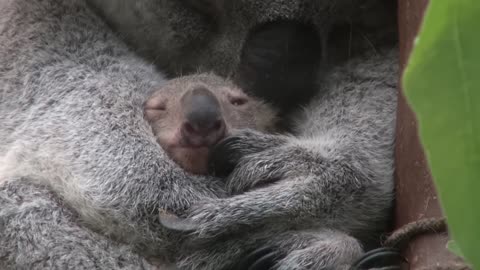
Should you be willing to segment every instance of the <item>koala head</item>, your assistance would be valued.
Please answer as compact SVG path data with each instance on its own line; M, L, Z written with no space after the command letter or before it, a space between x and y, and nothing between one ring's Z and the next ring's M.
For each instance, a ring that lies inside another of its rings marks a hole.
M211 147L224 138L234 133L238 130L247 128L267 132L274 131L276 124L276 114L273 108L259 99L247 95L239 88L229 81L212 74L202 74L181 77L171 80L164 86L156 91L152 95L145 103L144 109L146 118L151 125L158 142L171 158L187 171L197 174L205 174L207 170L208 155Z

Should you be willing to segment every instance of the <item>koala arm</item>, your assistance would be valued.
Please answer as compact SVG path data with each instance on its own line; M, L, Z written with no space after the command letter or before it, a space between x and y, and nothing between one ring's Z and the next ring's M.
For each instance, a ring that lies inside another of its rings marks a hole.
M317 156L317 162L309 168L310 173L303 173L297 177L285 175L278 179L279 174L283 174L280 169L286 169L288 173L293 174L293 169L306 169L305 162L310 160L314 155L304 148L296 146L277 149L281 154L273 158L271 153L263 153L257 157L249 156L249 162L240 165L247 166L244 173L234 172L234 178L241 173L242 177L237 181L248 181L251 176L255 177L250 183L259 183L256 173L261 174L262 180L270 179L271 185L256 188L230 198L216 199L208 201L192 209L191 220L200 224L196 231L201 238L206 238L234 231L238 231L246 227L255 228L275 222L288 226L299 224L305 226L317 224L325 226L335 226L351 228L359 224L348 224L349 215L338 217L339 213L347 212L359 216L355 222L361 222L362 216L356 211L365 211L357 204L367 202L377 183L373 180L368 179L366 175L346 162L339 160L328 160L324 157ZM268 158L269 165L261 164ZM297 153L302 151L303 157ZM280 166L283 162L287 162L284 166ZM233 183L228 185L236 187ZM240 187L246 186L242 183Z

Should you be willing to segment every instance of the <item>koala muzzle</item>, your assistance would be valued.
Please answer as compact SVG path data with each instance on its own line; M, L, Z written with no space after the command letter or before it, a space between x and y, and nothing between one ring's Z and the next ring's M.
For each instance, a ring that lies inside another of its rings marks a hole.
M183 109L184 121L181 128L181 131L184 142L187 146L196 147L207 147L215 144L225 136L225 122L222 114L222 110L218 99L211 91L204 87L197 87L185 93L181 100Z

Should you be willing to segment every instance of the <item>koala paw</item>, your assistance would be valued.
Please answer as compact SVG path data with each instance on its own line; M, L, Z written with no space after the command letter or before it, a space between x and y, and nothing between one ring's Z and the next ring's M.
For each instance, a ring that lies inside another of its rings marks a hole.
M322 158L315 155L308 150L292 144L287 144L275 147L256 153L244 156L237 163L231 174L226 179L226 185L227 191L231 194L237 194L272 183L289 178L295 178L304 177L315 174L320 174L323 168L321 165Z
M264 247L255 250L243 258L237 265L233 270L241 270L245 269L252 270L275 269L278 263L282 256L280 252L279 252L273 248L269 247Z
M219 177L225 177L230 174L242 158L252 154L261 152L271 148L279 146L287 142L287 137L283 136L264 134L253 130L245 129L246 130L241 130L228 137L219 143L213 148L209 157L209 171L210 173Z

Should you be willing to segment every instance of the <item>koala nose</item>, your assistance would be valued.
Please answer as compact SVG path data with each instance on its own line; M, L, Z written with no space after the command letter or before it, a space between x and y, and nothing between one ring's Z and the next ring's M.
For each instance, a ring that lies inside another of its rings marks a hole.
M215 144L225 136L225 125L219 100L217 98L211 91L204 87L197 87L185 93L181 100L185 119L181 129L182 135L187 145L199 147L202 146L210 146Z

